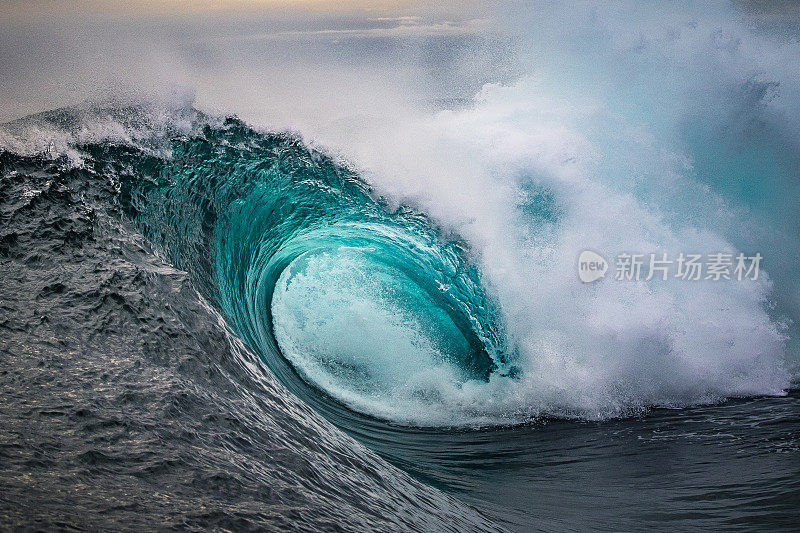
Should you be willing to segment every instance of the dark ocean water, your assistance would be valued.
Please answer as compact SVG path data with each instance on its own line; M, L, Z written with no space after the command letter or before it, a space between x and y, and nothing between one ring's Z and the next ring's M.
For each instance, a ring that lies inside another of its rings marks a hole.
M70 140L69 150L0 151L0 526L4 529L279 529L348 531L613 530L794 530L800 514L800 394L739 399L713 405L631 410L629 416L593 421L533 416L514 424L436 424L418 428L364 414L375 398L406 409L436 409L440 398L424 386L402 395L389 387L398 374L385 376L355 361L294 359L275 334L275 301L284 273L306 281L333 256L348 274L368 261L400 311L424 317L414 328L444 332L434 339L459 383L483 382L496 375L513 381L519 373L505 344L496 313L461 242L445 238L425 216L407 208L392 208L352 171L290 136L255 132L236 119L212 119L185 108L158 122L139 109L101 110L133 132L124 140ZM86 118L76 111L59 111L9 128L52 127L74 133ZM358 291L366 282L341 275L342 290ZM392 322L381 339L398 340L400 325ZM428 362L428 344L413 364Z

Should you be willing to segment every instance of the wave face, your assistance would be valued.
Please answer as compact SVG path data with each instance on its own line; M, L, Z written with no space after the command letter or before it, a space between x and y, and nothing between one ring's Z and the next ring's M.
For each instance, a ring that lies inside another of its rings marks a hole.
M505 358L492 306L482 290L476 268L459 242L443 240L425 217L406 208L390 210L354 172L311 150L291 136L259 133L230 118L218 127L203 126L201 137L172 141L170 159L159 160L149 174L135 178L124 194L132 217L150 239L160 244L181 267L196 274L206 294L217 303L233 329L285 380L292 382L296 377L358 411L389 419L414 421L413 414L444 403L443 394L452 394L468 382L487 383L492 375L509 375L514 371ZM143 169L141 160L130 164Z

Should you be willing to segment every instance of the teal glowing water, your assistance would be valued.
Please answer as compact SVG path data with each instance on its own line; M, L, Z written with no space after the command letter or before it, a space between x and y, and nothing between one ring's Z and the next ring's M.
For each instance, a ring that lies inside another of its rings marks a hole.
M468 251L456 240L445 241L425 217L406 208L390 210L353 172L310 150L291 137L257 134L233 120L220 130L205 129L205 138L173 141L173 157L157 163L149 179L154 185L138 190L134 184L128 201L149 238L161 241L184 269L200 269L203 288L219 305L235 331L261 354L267 364L290 381L300 376L305 382L356 410L390 419L414 421L414 414L442 404L442 392L457 391L469 382L488 382L490 375L510 376L515 370L504 351L494 306L485 294ZM165 224L163 206L170 206L172 220Z

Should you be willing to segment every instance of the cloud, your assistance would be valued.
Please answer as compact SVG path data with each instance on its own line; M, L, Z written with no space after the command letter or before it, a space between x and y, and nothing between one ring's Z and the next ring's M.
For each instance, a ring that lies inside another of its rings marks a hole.
M213 38L213 40L246 41L296 39L383 38L400 38L475 34L484 31L488 28L488 19L474 19L463 21L447 21L429 24L419 24L419 17L399 17L397 18L381 18L375 20L399 22L395 26L387 27L299 30L268 32L243 35L230 35Z

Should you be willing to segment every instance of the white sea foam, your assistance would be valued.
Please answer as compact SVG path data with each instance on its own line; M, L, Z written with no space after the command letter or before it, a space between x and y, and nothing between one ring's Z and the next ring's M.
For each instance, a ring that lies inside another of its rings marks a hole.
M753 34L726 9L671 18L664 23L642 23L655 32L638 51L628 29L599 13L596 24L613 33L601 35L595 60L629 62L607 65L610 78L639 64L646 70L626 97L641 98L626 109L608 90L621 84L619 79L581 80L559 78L557 70L527 76L512 84L484 86L469 108L432 114L387 106L382 116L358 118L358 122L309 125L308 132L362 167L372 182L396 201L414 204L468 241L477 257L485 286L499 299L508 338L522 372L519 378L494 376L488 384L475 380L455 389L443 379L436 409L415 408L392 416L418 423L516 421L541 414L601 418L633 412L647 406L682 406L744 395L781 394L790 384L793 355L787 352L788 319L776 310L771 267L784 278L792 273L796 240L779 232L796 222L794 213L784 211L775 219L746 205L750 199L718 193L720 176L699 176L692 165L698 148L680 144L681 129L709 119L714 106L721 111L739 108L749 121L782 121L789 102L796 101L797 80L777 65L798 45ZM759 281L724 282L671 280L634 283L606 279L594 285L582 285L574 272L577 255L588 247L613 257L622 252L713 253L738 251L735 242L770 257ZM533 216L524 206L532 191L545 191L553 204L550 219ZM755 80L789 85L783 99L748 92ZM768 127L770 141L798 146L792 125L787 123L782 137ZM564 72L578 73L589 61L565 56ZM796 290L783 278L784 298L783 311L793 308ZM793 192L785 174L752 176L753 182L775 178ZM722 151L710 160L725 159L731 138L707 149ZM709 109L696 109L690 94L705 93ZM654 98L662 82L666 94ZM742 132L739 141L754 142ZM720 128L731 124L719 118Z
M522 374L517 378L495 376L487 383L472 381L459 388L441 374L434 409L401 389L389 392L379 407L368 407L372 413L421 424L511 422L542 414L601 418L629 413L648 405L679 406L750 394L781 394L790 381L784 362L784 334L766 311L772 284L766 274L757 281L687 281L675 279L636 283L606 279L592 285L582 284L574 271L578 253L589 246L613 256L621 252L735 252L735 248L721 235L689 224L668 224L662 215L619 184L604 183L597 175L604 152L583 132L582 121L614 121L603 108L577 106L547 94L530 78L509 87L486 86L470 109L407 120L406 124L368 137L355 154L382 190L414 203L465 238L476 254L486 288L499 299L508 340ZM531 185L552 192L558 213L552 221L531 218L519 204ZM664 176L680 181L681 159L637 146L632 150L661 161ZM368 404L343 394L341 399L364 410ZM396 346L387 352L402 360L408 352ZM375 364L386 365L384 350L377 350ZM303 305L315 309L320 299L306 298ZM617 145L635 144L638 139L628 137ZM629 169L622 167L619 180L625 182Z

